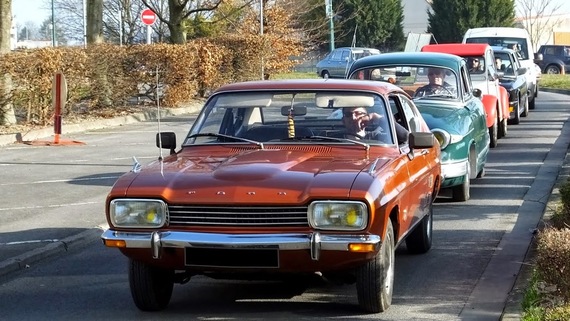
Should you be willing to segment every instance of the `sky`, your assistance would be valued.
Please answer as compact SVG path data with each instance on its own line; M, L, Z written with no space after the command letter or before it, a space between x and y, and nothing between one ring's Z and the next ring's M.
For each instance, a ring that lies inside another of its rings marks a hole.
M29 21L33 21L39 26L46 19L50 17L51 13L51 0L12 0L12 13L18 25L22 25ZM559 13L570 13L570 1L566 0L542 0L545 1L549 1L553 4L557 4L561 5L560 10L556 11ZM335 1L339 0L332 0Z

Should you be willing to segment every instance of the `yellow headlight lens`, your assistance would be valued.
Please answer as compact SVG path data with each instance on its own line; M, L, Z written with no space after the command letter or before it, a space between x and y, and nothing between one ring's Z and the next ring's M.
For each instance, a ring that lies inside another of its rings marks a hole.
M142 199L116 199L110 202L110 218L113 225L117 227L148 228L154 228L163 226L167 220L167 206L162 200Z
M365 203L356 201L315 201L309 207L309 211L308 216L311 226L318 229L341 230L361 230L365 228L368 220L368 209Z

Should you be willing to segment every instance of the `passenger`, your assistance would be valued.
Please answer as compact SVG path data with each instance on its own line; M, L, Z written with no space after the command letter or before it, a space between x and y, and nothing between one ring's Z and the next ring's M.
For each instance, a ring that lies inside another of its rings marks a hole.
M445 71L441 68L428 68L428 79L429 83L426 85L417 89L413 97L420 97L434 95L449 95L456 96L456 92L455 88L445 81Z
M369 114L365 107L352 107L350 108L344 108L342 120L345 127L344 137L349 139L364 140L386 140L381 137L382 134L386 135L387 127L387 123L382 115L373 112ZM407 142L408 132L404 127L396 123L396 132L398 144L401 144ZM370 127L375 128L371 131L366 129ZM384 122L385 126L381 126Z

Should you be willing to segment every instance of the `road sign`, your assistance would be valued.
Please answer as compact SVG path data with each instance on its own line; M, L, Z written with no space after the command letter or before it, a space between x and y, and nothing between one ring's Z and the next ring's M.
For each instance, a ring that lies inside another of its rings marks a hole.
M150 9L146 8L148 9L143 10L141 14L141 18L143 23L148 26L154 24L157 19L157 17L155 13Z

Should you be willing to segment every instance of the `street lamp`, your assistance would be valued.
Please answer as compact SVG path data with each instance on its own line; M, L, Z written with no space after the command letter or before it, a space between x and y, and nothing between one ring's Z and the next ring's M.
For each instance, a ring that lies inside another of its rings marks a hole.
M331 53L335 48L334 41L334 23L333 19L334 17L332 5L332 0L325 0L325 7L326 15L329 19L329 23L330 43L330 49Z

